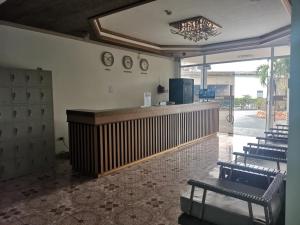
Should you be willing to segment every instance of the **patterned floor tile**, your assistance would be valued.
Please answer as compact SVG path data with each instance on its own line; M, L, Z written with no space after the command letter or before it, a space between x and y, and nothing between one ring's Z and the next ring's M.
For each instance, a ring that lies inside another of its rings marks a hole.
M98 225L176 225L180 213L179 200L180 194L188 190L187 181L191 179L200 179L210 176L218 177L218 170L216 166L217 159L229 159L233 149L234 137L221 136L212 136L193 145L161 155L157 156L105 176L101 176L97 179L92 179L73 173L68 161L64 160L58 160L54 171L44 174L24 177L0 183L0 225Z

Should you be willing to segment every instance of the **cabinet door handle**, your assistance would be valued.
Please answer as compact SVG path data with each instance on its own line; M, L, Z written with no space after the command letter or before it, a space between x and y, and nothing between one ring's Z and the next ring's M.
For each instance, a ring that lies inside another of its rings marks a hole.
M15 109L13 112L13 117L16 118L17 116L17 111Z
M33 128L31 127L33 126L29 126L28 129L28 133L32 133Z
M10 80L13 82L15 79L15 75L14 74L10 74Z

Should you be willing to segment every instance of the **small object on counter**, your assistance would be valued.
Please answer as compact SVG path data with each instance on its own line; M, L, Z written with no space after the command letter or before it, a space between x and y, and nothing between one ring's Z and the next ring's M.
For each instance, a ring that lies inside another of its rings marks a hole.
M169 101L168 100L167 105L175 105L175 102L173 101Z
M150 107L151 105L151 92L144 92L144 107Z
M162 93L166 93L165 87L159 84L157 87L157 93L162 94Z

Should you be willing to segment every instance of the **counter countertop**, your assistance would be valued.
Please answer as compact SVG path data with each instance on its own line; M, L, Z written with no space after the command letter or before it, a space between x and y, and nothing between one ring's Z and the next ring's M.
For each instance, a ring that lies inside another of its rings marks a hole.
M177 114L175 113L190 112L200 110L204 110L216 108L219 108L219 102L196 102L198 103L186 104L170 105L162 106L140 107L113 109L100 110L82 109L67 110L67 122L82 122L90 124L100 124L110 122L119 121L123 121L143 118L162 115Z

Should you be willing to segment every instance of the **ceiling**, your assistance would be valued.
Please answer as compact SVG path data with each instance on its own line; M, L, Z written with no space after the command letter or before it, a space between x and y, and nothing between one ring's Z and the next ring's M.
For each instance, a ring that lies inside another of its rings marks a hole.
M146 0L8 0L0 5L0 20L2 20L33 27L81 37L86 36L88 32L92 39L95 37L94 32L89 22L89 18L99 14L107 13L109 11L135 5L141 3L150 2ZM4 1L1 0L0 3Z
M280 0L192 0L158 0L140 6L119 12L99 18L101 27L110 31L149 42L158 45L195 45L195 42L185 39L180 36L172 34L170 31L169 23L180 20L201 15L219 24L223 27L221 35L211 38L207 41L203 40L197 43L197 45L205 45L261 36L268 33L290 24L290 17ZM167 15L163 10L171 10L173 14Z
M286 44L289 40L290 15L284 6L289 5L289 0L183 0L57 0L10 0L4 1L0 0L0 20L7 21L28 26L80 37L88 37L93 40L115 44L140 50L152 52L163 55L183 57L217 53L232 50L237 50L261 47L272 44L277 45ZM204 16L223 26L221 35L196 43L184 39L180 36L171 34L168 23L199 15ZM168 16L163 10L171 10L172 14Z

